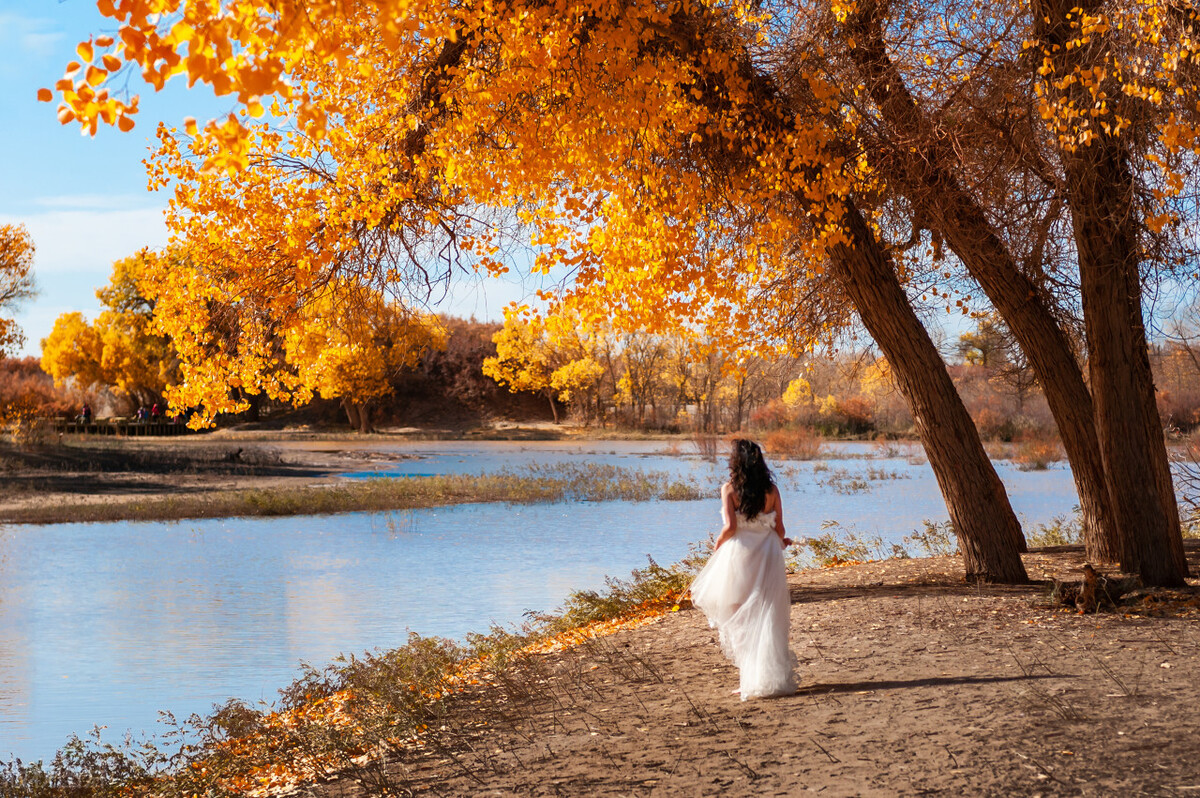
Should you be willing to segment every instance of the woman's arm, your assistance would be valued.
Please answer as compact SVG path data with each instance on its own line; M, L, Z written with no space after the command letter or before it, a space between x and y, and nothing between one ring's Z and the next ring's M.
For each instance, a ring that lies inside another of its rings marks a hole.
M729 483L724 483L721 490L723 527L714 546L714 550L733 537L737 530L736 507L732 487Z
M785 548L791 545L792 541L786 537L783 515L781 496L777 487L772 489L774 494L775 530L781 540L781 544Z

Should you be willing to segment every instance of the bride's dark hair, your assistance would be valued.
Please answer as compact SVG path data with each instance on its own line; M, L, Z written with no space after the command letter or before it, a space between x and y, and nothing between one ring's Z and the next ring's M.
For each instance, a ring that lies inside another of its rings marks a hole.
M729 458L730 481L737 504L737 509L746 519L753 519L764 509L767 495L774 486L772 475L764 460L760 447L755 443L747 439L734 439L732 443L732 448Z

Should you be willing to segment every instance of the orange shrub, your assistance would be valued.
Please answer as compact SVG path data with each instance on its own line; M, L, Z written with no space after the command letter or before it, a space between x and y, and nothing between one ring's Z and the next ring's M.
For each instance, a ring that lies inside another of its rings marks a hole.
M1022 470L1045 470L1051 463L1061 461L1064 456L1060 443L1056 439L1040 437L1028 437L1018 442L1011 460Z
M768 453L791 459L807 460L819 458L824 440L815 430L807 427L796 427L773 430L766 435L764 445Z
M874 411L870 402L864 396L854 396L838 402L837 411L842 418L845 429L849 434L862 434L874 429Z
M773 399L765 405L755 410L750 416L748 422L749 426L758 429L778 429L788 424L792 416L792 411L779 399Z

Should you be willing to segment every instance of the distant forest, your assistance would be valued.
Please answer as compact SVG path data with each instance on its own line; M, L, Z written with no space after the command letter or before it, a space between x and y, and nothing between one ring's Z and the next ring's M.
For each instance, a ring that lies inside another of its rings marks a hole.
M539 389L512 391L485 372L485 361L497 358L496 338L502 338L502 324L443 316L444 346L426 349L417 362L388 376L388 391L372 402L368 428L412 427L464 429L499 421L528 422L563 421L591 427L671 433L807 429L826 436L910 435L912 420L893 383L886 362L871 350L845 351L825 357L729 360L692 342L661 336L613 336L592 342L587 352L568 349L542 356L556 359L561 368L586 361L588 378L556 391L547 378ZM986 318L947 352L951 374L983 437L997 441L1054 435L1053 421L1033 375L1002 329ZM83 388L71 377L56 383L35 357L0 359L0 404L10 419L76 418L86 402L95 418L134 417L140 407L163 401L161 397L98 381ZM1179 434L1192 431L1200 421L1200 361L1189 340L1155 344L1151 352L1163 425ZM221 426L344 428L350 421L343 400L317 397L300 408L251 396L251 410L217 419Z

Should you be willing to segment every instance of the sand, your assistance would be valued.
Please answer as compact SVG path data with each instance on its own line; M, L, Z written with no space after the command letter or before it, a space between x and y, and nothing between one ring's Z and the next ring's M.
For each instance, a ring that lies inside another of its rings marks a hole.
M399 794L438 795L905 795L1200 795L1200 599L1200 585L1156 605L1083 616L1050 603L1045 586L975 587L961 583L961 563L954 557L868 564L792 575L792 646L799 659L801 688L795 695L742 702L733 692L738 680L698 610L679 611L649 625L527 665L537 695L510 704L507 720L496 715L497 702L480 693L476 717L463 719L470 735L458 734L391 763L388 773ZM1077 548L1026 555L1031 576L1071 575L1083 560ZM306 791L321 796L359 795L360 787L348 776ZM1200 572L1200 546L1189 543L1193 572Z

